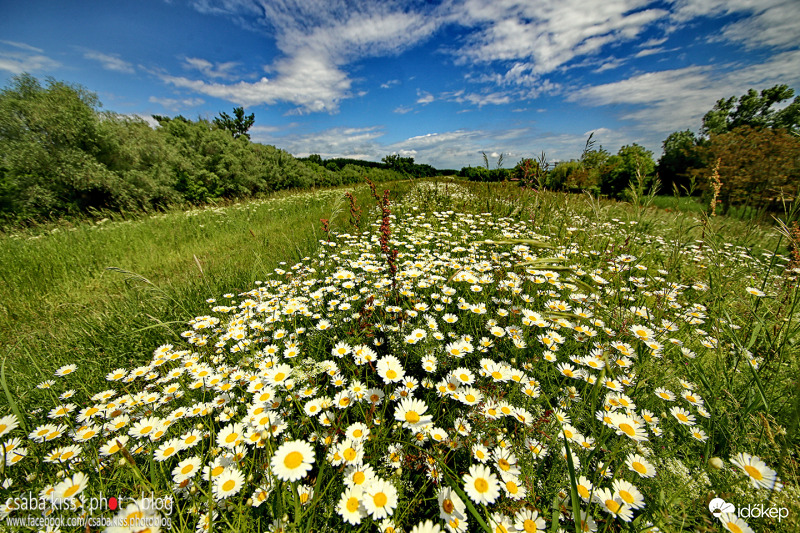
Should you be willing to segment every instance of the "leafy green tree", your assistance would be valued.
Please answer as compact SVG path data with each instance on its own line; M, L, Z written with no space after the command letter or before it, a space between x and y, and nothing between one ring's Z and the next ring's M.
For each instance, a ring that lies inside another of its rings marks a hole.
M755 90L751 89L739 98L733 97L718 100L714 107L703 118L702 134L706 135L727 133L741 126L747 126L755 128L782 128L794 134L800 133L800 96L796 97L792 103L779 110L774 109L775 105L791 99L794 95L794 91L786 85L776 85L759 93Z
M647 187L652 177L655 167L655 163L652 157L652 152L635 143L621 147L616 155L609 157L601 170L600 179L600 187L601 193L614 197L620 198L630 185L640 178L644 181L642 186Z
M114 207L111 190L114 177L93 158L98 150L98 132L99 122L96 112L99 102L96 95L79 86L71 85L48 78L44 87L28 73L13 77L10 86L0 92L0 193L0 210L20 218L47 217L93 208Z
M554 190L573 189L581 189L580 185L577 183L579 177L586 173L586 170L580 161L563 161L556 164L554 168L548 173L546 183L547 187Z
M223 130L230 131L235 139L240 137L244 137L249 140L250 136L248 132L254 123L254 114L245 116L244 107L235 107L233 110L234 116L232 117L224 112L220 112L218 117L213 118L213 123L219 128Z
M699 140L692 131L687 129L683 131L676 131L669 135L662 144L663 154L658 162L657 171L660 179L665 188L669 191L676 187L688 190L690 186L691 169L699 168L704 164L698 148Z

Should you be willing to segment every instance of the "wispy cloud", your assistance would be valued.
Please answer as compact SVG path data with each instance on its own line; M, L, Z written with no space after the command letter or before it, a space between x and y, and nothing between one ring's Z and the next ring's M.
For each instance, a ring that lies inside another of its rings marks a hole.
M371 56L396 54L430 36L437 27L439 18L409 9L401 2L386 2L334 0L226 0L219 2L204 0L194 3L197 9L207 13L226 14L250 29L265 28L275 37L277 47L284 55L265 68L272 77L253 82L225 84L165 75L164 82L246 105L267 104L283 101L298 105L298 112L336 112L342 99L351 97L352 81L344 67L354 60Z
M31 52L42 53L45 51L40 48L29 45L28 44L15 41L0 40L0 44L1 43L17 48Z
M384 135L382 128L377 126L358 128L337 127L318 132L308 133L298 133L276 136L266 132L254 129L252 137L254 141L265 142L278 145L298 157L304 157L313 153L318 154L325 158L342 157L378 160L388 152L383 151L382 146L377 140Z
M181 99L161 97L150 96L148 100L151 103L155 103L160 105L166 109L173 111L177 111L183 108L189 108L201 105L206 102L200 98L187 98Z
M208 78L234 79L235 75L232 71L238 66L238 62L213 62L200 58L195 58L187 57L184 61L184 67L188 69L198 70Z
M400 84L400 80L396 79L391 79L393 80L388 80L388 81L381 84L380 87L384 89L387 89Z
M119 72L131 74L135 72L134 66L130 63L121 59L117 54L107 54L100 52L91 50L84 53L84 57L91 60L98 61L104 69Z
M61 66L59 62L43 54L43 50L20 42L2 40L0 43L6 46L0 48L0 71L6 71L16 75L26 72L33 73L57 68Z
M522 3L512 0L465 0L464 10L459 19L462 24L482 27L468 45L453 52L461 62L475 62L516 61L529 64L531 74L539 75L552 72L575 58L596 54L607 44L635 38L654 22L665 17L669 13L661 9L647 9L652 0L608 0L599 5L588 6L584 0L546 0L533 3Z
M621 118L634 121L640 130L649 132L657 137L669 132L689 128L699 130L702 117L720 98L744 94L750 88L761 88L774 84L776 80L792 85L800 84L800 49L781 53L762 63L747 65L729 65L727 69L720 69L720 65L696 66L644 73L611 83L580 88L570 94L567 100L591 106L620 105L629 105L629 111L623 113Z
M423 105L429 104L435 100L435 97L430 93L425 91L417 90L417 94L418 98L417 97L416 103Z

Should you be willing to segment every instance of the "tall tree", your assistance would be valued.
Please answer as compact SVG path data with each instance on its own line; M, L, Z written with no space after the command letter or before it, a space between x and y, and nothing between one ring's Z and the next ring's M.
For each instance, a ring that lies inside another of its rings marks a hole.
M231 132L234 138L243 137L250 139L248 131L254 124L254 114L245 116L244 107L235 107L233 110L234 118L224 112L220 112L219 116L213 119L214 124L219 128Z
M690 169L700 167L703 163L697 148L698 140L693 132L688 129L684 131L678 131L671 133L663 143L663 154L658 162L658 175L667 192L672 190L673 186L688 188L690 181Z
M703 118L703 126L701 131L705 135L722 134L743 126L758 128L786 129L790 133L796 134L800 133L800 96L796 97L788 106L778 110L773 107L794 97L794 91L786 85L776 85L759 93L755 90L751 89L739 98L733 97L718 100L714 107Z

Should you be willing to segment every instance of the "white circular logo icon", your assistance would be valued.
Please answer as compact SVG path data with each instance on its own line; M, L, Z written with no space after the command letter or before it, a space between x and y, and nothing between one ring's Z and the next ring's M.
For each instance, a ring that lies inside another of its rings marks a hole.
M721 498L713 498L709 504L709 510L713 515L717 517L724 513L735 513L736 509L734 505L725 501Z

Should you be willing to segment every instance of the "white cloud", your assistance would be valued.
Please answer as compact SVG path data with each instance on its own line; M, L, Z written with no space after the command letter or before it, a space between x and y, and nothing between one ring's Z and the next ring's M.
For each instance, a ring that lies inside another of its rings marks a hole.
M239 64L236 62L213 62L200 58L195 58L187 57L184 62L184 67L188 69L194 69L199 71L208 78L213 78L232 79L234 76L231 71Z
M722 37L735 42L741 42L749 48L758 48L762 47L782 49L793 48L797 46L800 33L800 3L795 0L784 0L768 7L753 16L731 24L724 28Z
M396 79L391 79L393 80L389 80L386 82L381 84L380 87L384 89L387 89L400 84L400 80Z
M797 37L800 33L800 4L795 0L676 0L674 4L673 18L680 23L702 16L713 17L735 14L744 17L724 27L719 38L734 42L739 42L750 48L757 48L761 47L781 49L797 47Z
M424 105L428 104L436 100L432 94L425 91L417 90L418 100L417 98L416 103Z
M547 0L539 2L523 3L513 0L466 0L463 12L458 14L457 21L465 25L481 28L466 46L454 52L461 62L473 62L516 61L527 64L531 75L542 75L553 71L575 58L596 54L607 44L635 38L654 22L665 17L669 13L659 9L646 9L652 0L607 0L601 3L588 4L583 0Z
M189 108L201 105L206 102L200 98L186 98L182 99L168 98L163 98L152 96L147 100L151 103L155 103L160 105L166 109L173 111L177 111L183 108Z
M405 114L412 111L414 109L411 107L401 106L397 106L393 111L394 113L401 114Z
M6 71L16 75L21 74L25 72L32 73L54 69L62 66L59 62L43 54L43 50L20 42L0 40L0 43L15 49L11 50L5 49L0 49L0 71Z
M571 93L567 100L590 106L619 105L630 106L622 113L621 118L633 121L636 129L646 137L650 145L659 144L665 133L688 128L698 131L701 125L703 115L712 108L718 99L743 95L749 88L761 89L782 83L796 86L800 81L800 49L781 53L762 63L745 66L739 65L725 69L720 66L695 66L640 74L616 82L582 88Z
M119 72L131 74L135 72L134 66L130 63L123 60L116 54L112 55L90 50L84 53L84 57L88 59L100 62L100 63L104 69Z
M252 140L280 146L297 157L305 157L311 154L318 154L325 158L341 157L378 160L387 153L376 140L385 134L378 126L356 128L339 127L311 133L274 136L260 130L252 129Z
M272 77L253 82L225 84L166 75L161 78L168 83L244 105L272 104L281 100L298 105L298 112L337 112L342 99L351 97L352 81L343 67L362 57L395 54L427 38L436 28L440 18L413 11L401 2L378 3L368 0L356 2L344 0L224 0L217 2L202 0L195 3L195 7L202 12L228 15L248 28L268 28L283 56L265 68Z
M0 44L1 43L17 48L31 52L42 53L44 52L44 50L21 42L4 40L0 40Z

